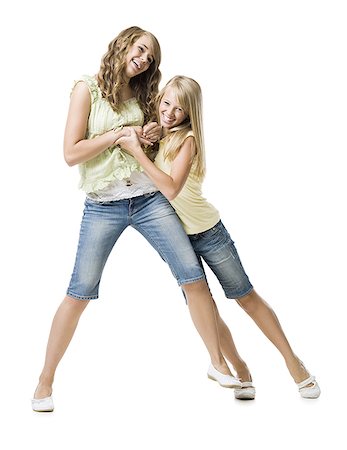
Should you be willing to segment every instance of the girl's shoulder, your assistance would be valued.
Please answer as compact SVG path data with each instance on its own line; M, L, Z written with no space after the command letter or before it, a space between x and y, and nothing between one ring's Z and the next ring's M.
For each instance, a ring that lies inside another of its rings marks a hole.
M72 89L71 92L73 90L77 83L81 82L81 81L85 82L88 87L91 97L91 98L93 104L97 99L101 98L101 93L97 80L95 76L85 75L81 75L80 77L74 80Z

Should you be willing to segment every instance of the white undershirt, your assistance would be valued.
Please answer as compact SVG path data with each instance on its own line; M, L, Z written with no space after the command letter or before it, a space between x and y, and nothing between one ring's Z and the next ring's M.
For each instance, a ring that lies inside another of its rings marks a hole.
M112 182L105 188L99 191L92 193L88 193L87 196L94 201L102 202L109 201L113 201L130 198L158 191L158 189L144 172L132 172L131 177L121 180L116 180Z

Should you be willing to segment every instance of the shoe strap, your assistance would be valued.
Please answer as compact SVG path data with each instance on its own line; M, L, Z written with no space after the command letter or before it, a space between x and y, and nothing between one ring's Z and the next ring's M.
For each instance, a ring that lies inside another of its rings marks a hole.
M313 376L311 376L299 383L297 383L298 388L299 390L303 388L309 384L314 382L315 381L315 377Z
M253 387L252 382L250 381L246 381L248 382L241 382L241 388L246 388Z

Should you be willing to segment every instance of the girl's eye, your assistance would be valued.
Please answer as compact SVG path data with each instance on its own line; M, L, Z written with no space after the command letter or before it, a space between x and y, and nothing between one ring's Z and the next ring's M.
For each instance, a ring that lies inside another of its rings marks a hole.
M169 106L169 102L168 101L164 101L164 104L167 106Z
M145 49L141 46L138 46L138 50L139 49L141 53L144 53ZM149 57L147 59L147 63L150 64L153 62L153 58Z

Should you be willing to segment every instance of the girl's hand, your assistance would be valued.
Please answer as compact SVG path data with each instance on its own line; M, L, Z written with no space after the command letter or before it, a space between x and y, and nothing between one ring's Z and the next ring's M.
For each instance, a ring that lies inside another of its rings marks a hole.
M143 127L143 137L147 139L152 143L158 141L161 137L162 131L162 127L155 122L150 122Z
M153 145L151 140L146 136L144 136L143 132L143 128L140 126L134 126L132 127L136 133L141 144L147 146L151 146ZM125 127L128 128L130 127Z
M143 127L141 126L134 126L131 128L133 128L137 135L139 139L143 137Z
M142 152L141 143L143 139L139 137L137 133L133 127L124 127L122 131L122 136L116 140L115 144L118 145L123 149L133 156L138 152Z

